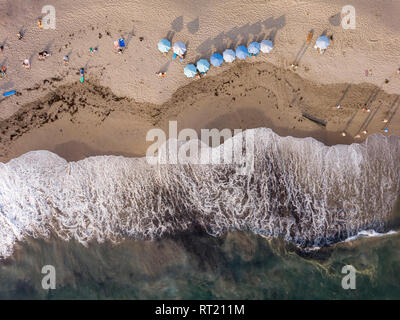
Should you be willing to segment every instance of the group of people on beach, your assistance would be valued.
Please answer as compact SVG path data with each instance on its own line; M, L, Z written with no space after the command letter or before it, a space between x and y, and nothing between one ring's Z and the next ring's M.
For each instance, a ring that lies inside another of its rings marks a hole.
M210 64L206 59L200 59L195 67L194 63L191 67L194 68L193 74L187 77L201 78L209 70ZM184 62L187 53L185 43L181 42L176 42L173 47L174 51L172 59L177 59L181 62ZM320 53L324 53L333 39L334 38L323 35L318 38L314 48ZM244 46L239 46L236 50L240 47L245 47L248 56L257 56L263 41L271 41L269 40L264 40L260 43L252 42L248 48ZM114 41L114 48L116 53L122 54L126 48L125 39L121 36L120 38ZM167 39L162 39L159 43L159 49L166 57L168 52L172 47L170 41ZM52 54L46 49L38 53L38 61L45 61ZM7 67L4 65L0 65L0 79L5 77L7 74ZM31 62L28 58L23 60L22 64L24 68L29 69L31 68ZM90 47L88 54L93 57L98 52L98 47ZM85 68L79 68L80 80L83 84L85 77ZM222 60L222 54L216 53L213 55L218 55L221 60L220 64L215 65L212 60L212 56L210 59L212 65L216 66L220 66L225 59L225 52ZM65 66L69 65L70 59L68 55L63 55L63 63ZM313 37L313 33L311 30L307 35L306 43L310 44ZM166 78L166 71L158 71L156 74L158 78ZM17 34L17 39L21 41L24 37L24 33L21 29ZM258 51L254 52L250 52L250 46L255 44L258 44ZM205 70L201 70L199 67L200 60L204 60L206 64ZM40 18L36 21L40 29L43 29L42 19ZM0 54L5 52L5 43L0 45ZM296 70L298 66L298 62L294 62L291 66L292 70ZM372 76L372 70L370 69L365 71L365 76ZM227 49L226 51L231 51L233 56L232 61L226 61L231 62L236 59L234 50ZM363 111L370 112L370 109L364 106ZM396 71L397 75L400 76L400 67ZM160 43L165 47L164 49L160 48ZM367 134L366 129L361 133ZM335 108L340 109L340 104ZM346 136L345 131L341 135ZM266 52L262 49L261 47L261 52ZM246 54L245 57L239 59L246 59ZM386 124L387 119L383 120ZM387 128L384 132L388 132ZM359 138L358 134L355 138ZM272 48L272 41L271 43L271 50Z

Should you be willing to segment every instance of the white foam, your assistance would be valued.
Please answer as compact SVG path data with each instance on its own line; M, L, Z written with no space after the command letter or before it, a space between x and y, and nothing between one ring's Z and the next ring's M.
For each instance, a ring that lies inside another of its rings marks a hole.
M349 242L357 240L363 238L379 237L397 234L397 232L393 230L391 230L385 233L381 233L377 232L374 230L363 230L359 232L354 236L352 236L346 239L345 242Z
M202 226L211 235L220 235L230 229L249 230L265 236L280 237L304 247L321 246L353 236L362 230L372 229L382 232L400 191L400 137L373 135L364 144L342 145L328 147L311 138L302 139L289 137L280 137L268 129L260 128L244 132L243 136L251 132L256 137L255 158L255 171L247 176L240 175L236 165L149 165L144 158L130 158L111 156L97 156L70 163L48 151L30 152L5 164L0 163L0 256L6 257L12 254L15 242L30 237L48 237L51 232L66 240L75 239L84 244L92 240L101 242L107 239L117 241L129 237L152 239L167 233L185 230L196 224ZM222 152L224 147L232 149L232 142L215 148L212 152Z

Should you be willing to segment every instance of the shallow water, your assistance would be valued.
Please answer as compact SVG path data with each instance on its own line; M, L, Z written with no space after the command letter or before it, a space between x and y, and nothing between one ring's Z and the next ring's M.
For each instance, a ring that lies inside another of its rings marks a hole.
M135 240L124 241L118 245L106 244L90 244L87 249L75 241L67 242L54 239L50 241L31 240L18 249L12 258L0 263L0 298L71 299L100 299L104 298L137 299L340 299L357 299L400 298L400 280L398 271L400 266L400 234L383 237L359 240L351 243L341 244L308 253L302 252L292 245L277 239L269 241L252 233L236 232L217 238L198 232L193 232L154 242ZM41 289L41 267L47 263L56 267L56 290ZM343 266L350 264L357 269L355 290L344 290L341 285L343 275L341 271Z

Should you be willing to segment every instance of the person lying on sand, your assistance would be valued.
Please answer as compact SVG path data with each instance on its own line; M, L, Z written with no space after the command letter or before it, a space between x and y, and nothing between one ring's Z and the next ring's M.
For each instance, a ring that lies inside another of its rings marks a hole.
M97 53L98 48L97 47L93 48L91 48L93 47L89 48L89 55L93 56L96 52Z
M84 79L85 71L83 67L80 69L80 82L83 83L84 81Z
M63 61L64 65L68 65L69 63L69 58L66 54L63 58Z
M17 33L17 37L19 41L20 40L23 38L23 34L21 31Z
M310 44L313 37L313 33L314 32L310 31L307 36L306 42L309 44L309 42Z
M40 29L44 28L43 27L42 20L40 17L37 22Z
M117 53L122 54L124 50L125 46L125 42L123 38L121 36L121 38L115 41L114 42L114 49L115 49Z
M159 78L164 78L166 76L166 72L158 72L156 73Z
M2 78L6 76L7 68L3 65L0 70L0 78Z
M179 57L180 62L184 62L183 61L185 57L185 54L180 55L176 53L173 54L173 59L175 59Z
M39 52L38 56L39 60L45 60L45 58L50 56L51 55L48 51L44 50L46 51Z
M22 64L23 64L23 65L26 69L30 69L31 65L30 64L29 59L25 59Z

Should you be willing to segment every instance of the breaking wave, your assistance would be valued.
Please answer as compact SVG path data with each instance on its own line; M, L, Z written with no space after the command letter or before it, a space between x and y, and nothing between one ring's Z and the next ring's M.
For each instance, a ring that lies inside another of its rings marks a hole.
M30 152L7 163L0 163L0 257L6 257L12 254L15 243L30 237L49 237L52 233L65 240L76 239L83 244L95 240L101 242L107 240L118 241L128 237L150 239L200 226L210 234L217 236L232 230L249 230L264 236L281 237L304 248L327 245L356 235L363 230L385 232L400 191L400 137L377 134L371 136L362 144L327 146L311 138L302 139L278 136L269 129L258 128L236 135L231 139L241 139L252 132L255 138L254 159L254 170L246 175L241 174L236 165L149 165L144 158L129 158L114 156L95 156L76 162L69 162L50 152L42 151ZM232 146L226 143L211 150L217 152Z

